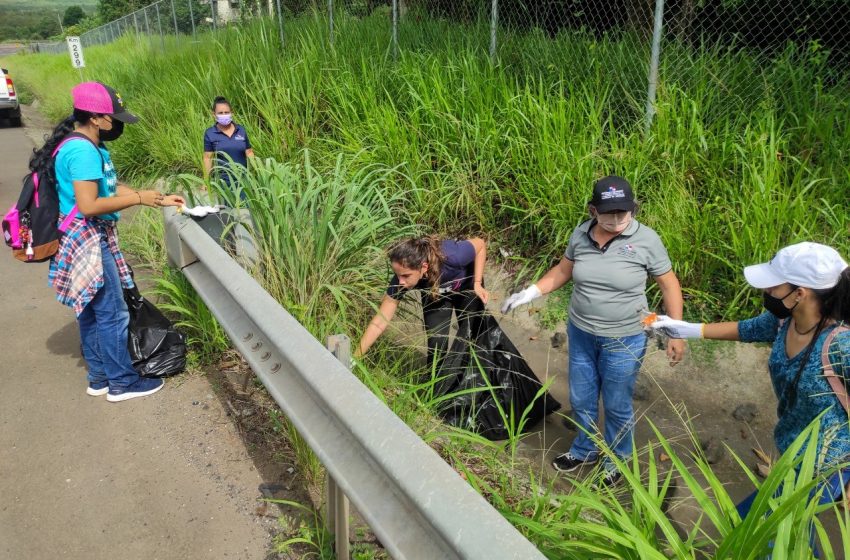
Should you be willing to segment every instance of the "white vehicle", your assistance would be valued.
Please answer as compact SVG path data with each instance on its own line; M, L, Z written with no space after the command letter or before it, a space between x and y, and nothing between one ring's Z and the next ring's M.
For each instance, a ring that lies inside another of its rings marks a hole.
M11 126L22 126L20 106L15 88L13 82L6 69L0 69L0 119L7 118Z

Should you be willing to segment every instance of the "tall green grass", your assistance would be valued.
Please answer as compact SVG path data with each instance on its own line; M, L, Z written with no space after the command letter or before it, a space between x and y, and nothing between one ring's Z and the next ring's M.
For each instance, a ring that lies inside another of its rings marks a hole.
M742 289L741 266L770 257L781 245L806 238L831 243L848 253L846 190L850 134L844 117L848 111L847 79L825 81L824 57L793 47L770 61L726 49L693 50L671 41L665 45L657 114L651 135L644 136L641 125L642 81L631 74L644 72L644 54L636 37L597 38L567 33L552 39L535 32L519 35L505 32L502 62L494 66L480 50L477 26L462 26L449 32L446 21L417 20L416 49L403 49L395 63L387 46L386 21L378 14L362 19L340 15L335 45L328 46L324 20L312 14L288 22L286 49L281 49L274 22L263 20L224 30L197 43L166 41L166 49L127 36L115 45L90 48L87 76L114 84L144 120L115 145L116 160L129 175L144 176L200 170L203 129L210 124L209 103L215 94L230 96L237 120L246 125L258 154L288 161L300 159L301 150L308 147L317 170L334 170L339 154L345 154L351 172L378 163L411 180L396 183L411 221L452 234L484 233L520 251L528 274L544 269L562 252L571 230L583 218L592 180L606 173L621 173L631 180L644 204L641 219L661 233L692 302L687 312L702 318L738 315L753 303ZM67 91L76 78L62 56L30 55L9 59L17 77L33 89L54 117L65 115L69 106Z
M332 332L357 332L380 296L388 275L382 249L393 239L417 229L453 234L482 233L516 251L528 274L545 267L563 251L572 228L583 219L591 182L605 173L619 173L631 179L643 203L640 219L660 232L690 298L686 312L698 317L740 316L752 307L751 294L742 289L741 266L768 258L780 246L803 238L829 242L848 254L848 90L845 77L826 83L822 59L791 47L771 62L721 49L692 50L676 43L667 44L655 123L648 137L641 128L643 52L631 37L598 39L570 33L551 39L535 32L504 36L502 61L492 65L481 50L484 28L422 20L404 30L401 55L394 61L383 15L363 19L339 17L335 45L329 47L323 19L311 14L287 22L287 47L282 50L274 22L261 20L201 37L197 44L168 38L164 49L133 37L87 51L86 77L113 84L143 120L114 145L115 159L125 175L137 179L200 172L203 129L210 125L209 102L218 93L231 97L237 121L246 125L260 160L243 183L262 257L256 273L267 289L319 338ZM627 477L624 492L593 492L589 481L573 480L574 491L566 493L517 457L518 433L501 445L440 425L414 352L380 341L373 364L360 364L354 372L551 558L760 557L773 539L788 557L807 557L808 527L823 531L808 497L815 471L809 445L800 457L789 451L760 485L764 490L750 517L739 519L721 482L701 456L687 457L662 436L621 466ZM69 90L77 79L63 56L27 55L5 61L55 120L68 114ZM227 341L181 276L166 272L160 287L200 348L215 355ZM705 515L684 534L665 515L674 480L691 491ZM673 466L661 466L654 452L662 448ZM236 205L238 197L219 188L218 194ZM190 190L201 183L183 176Z

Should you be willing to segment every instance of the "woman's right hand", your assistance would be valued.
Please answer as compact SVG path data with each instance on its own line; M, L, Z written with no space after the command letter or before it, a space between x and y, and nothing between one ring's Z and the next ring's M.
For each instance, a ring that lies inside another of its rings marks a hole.
M138 195L140 203L145 206L152 207L156 207L162 202L163 198L162 194L155 190L140 190L136 191L137 196Z
M543 294L535 284L532 285L517 293L512 294L507 298L502 306L501 311L503 314L520 306L529 303Z

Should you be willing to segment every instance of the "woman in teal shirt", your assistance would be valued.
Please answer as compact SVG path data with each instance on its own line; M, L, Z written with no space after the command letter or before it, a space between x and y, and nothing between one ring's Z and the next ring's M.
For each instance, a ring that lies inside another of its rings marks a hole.
M848 413L824 373L823 346L829 340L826 353L835 376L846 388L850 382L850 331L842 327L850 322L850 268L834 248L815 243L804 242L781 249L770 262L746 267L743 272L750 286L763 290L765 312L754 318L738 322L703 324L688 323L662 316L651 326L674 338L701 338L750 342L773 342L768 368L778 401L778 420L774 433L776 447L783 454L803 430L820 416L820 429L817 454L819 472L828 472L850 462L850 432L848 428ZM850 468L844 468L825 480L821 503L830 503L842 499L842 490L850 481ZM739 505L739 512L745 516L753 500L753 495Z
M46 170L49 180L54 179L59 197L60 220L71 214L75 216L61 239L57 253L51 259L48 278L60 302L73 308L77 317L83 354L88 370L87 395L105 396L108 401L116 402L152 394L163 386L163 380L141 378L133 367L127 345L129 315L122 290L133 286L131 271L118 246L116 223L121 210L138 205L154 207L183 205L182 197L162 194L154 190L136 190L119 183L108 151L103 143L120 137L125 123L131 124L139 120L124 108L122 100L115 90L99 82L84 82L72 89L74 113L58 125L40 150L35 151L30 162L30 170Z

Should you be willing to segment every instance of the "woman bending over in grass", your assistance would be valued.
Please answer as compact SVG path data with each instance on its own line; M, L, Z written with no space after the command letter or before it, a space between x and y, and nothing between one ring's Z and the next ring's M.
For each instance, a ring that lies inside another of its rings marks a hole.
M395 314L402 298L412 290L419 290L422 302L428 349L428 363L432 365L436 359L437 370L448 348L448 340L452 314L456 313L458 322L466 320L470 309L474 308L476 298L486 304L490 296L483 286L483 275L486 258L486 244L480 237L461 240L440 239L434 235L406 239L392 246L387 253L394 274L377 312L364 333L355 352L355 358L364 355L385 330Z
M850 478L850 433L848 429L847 388L850 377L850 331L845 327L850 321L850 268L835 249L818 243L805 242L782 248L769 262L746 267L743 274L750 285L763 291L764 312L756 317L742 321L706 324L689 323L662 316L651 326L674 338L701 338L750 342L772 342L772 348L767 367L778 399L778 420L774 433L776 448L783 453L808 425L821 415L817 455L819 472L825 472L841 465L845 467L829 477L824 483L820 503L825 504L839 501ZM755 499L755 492L737 506L741 517L745 517Z

